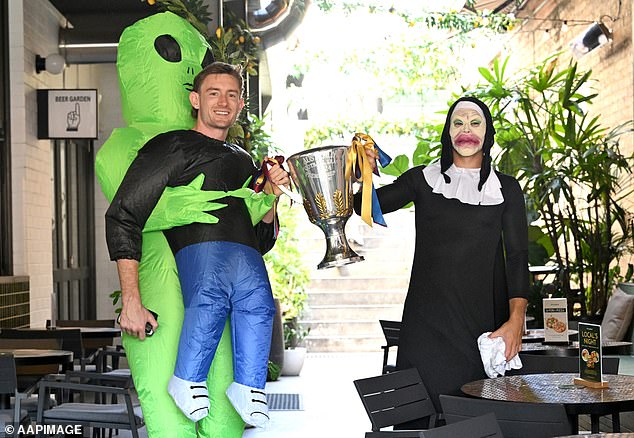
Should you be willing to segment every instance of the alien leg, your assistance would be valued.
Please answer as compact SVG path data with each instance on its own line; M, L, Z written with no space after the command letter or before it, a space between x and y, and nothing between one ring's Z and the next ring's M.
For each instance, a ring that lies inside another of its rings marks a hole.
M234 354L234 381L227 390L227 395L236 410L246 423L262 428L269 421L267 401L264 390L267 374L273 319L275 308L270 285L263 261L259 253L251 248L245 247L239 265L242 275L234 285L234 291L231 297L232 304L231 319Z
M178 354L174 373L168 385L168 392L185 415L193 421L198 421L208 415L210 406L206 379L222 333L229 310L228 291L230 287L222 278L222 273L209 268L214 266L214 259L208 245L214 242L204 242L183 248L176 255L185 309L183 325L179 342Z

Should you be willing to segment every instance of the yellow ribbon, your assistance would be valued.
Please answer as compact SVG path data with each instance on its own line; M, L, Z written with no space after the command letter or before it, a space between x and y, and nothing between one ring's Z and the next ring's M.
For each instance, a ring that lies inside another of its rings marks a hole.
M370 226L373 226L372 211L372 169L366 155L366 149L372 149L376 153L375 144L373 140L369 135L361 133L356 133L353 138L351 146L348 149L348 154L345 173L346 179L350 178L354 181L362 183L361 219ZM361 178L356 177L354 170L357 165L361 171Z

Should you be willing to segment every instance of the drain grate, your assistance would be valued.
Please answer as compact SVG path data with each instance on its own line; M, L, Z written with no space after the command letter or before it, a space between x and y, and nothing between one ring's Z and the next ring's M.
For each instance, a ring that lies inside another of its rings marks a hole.
M269 410L280 411L300 411L304 410L302 396L296 393L268 393L267 398L268 406Z

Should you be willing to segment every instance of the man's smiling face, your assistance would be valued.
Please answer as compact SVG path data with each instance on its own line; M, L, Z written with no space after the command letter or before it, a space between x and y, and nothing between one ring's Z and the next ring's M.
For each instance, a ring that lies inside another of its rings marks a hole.
M244 101L241 96L241 92L238 81L229 74L210 74L203 81L200 88L200 93L192 92L190 98L192 105L199 110L199 122L208 129L213 130L228 130L235 122L240 112L244 106Z

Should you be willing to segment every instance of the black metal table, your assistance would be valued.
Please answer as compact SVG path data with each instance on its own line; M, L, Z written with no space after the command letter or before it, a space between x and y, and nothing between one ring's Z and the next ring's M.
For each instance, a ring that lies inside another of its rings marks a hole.
M591 418L591 425L592 433L599 433L599 416L613 414L613 427L615 432L620 432L619 412L634 411L634 376L624 375L604 375L604 380L608 382L609 388L595 389L579 385L574 385L573 381L578 375L574 373L549 373L547 374L518 375L479 380L462 385L461 391L469 396L494 400L516 402L541 403L555 403L564 405L567 412L574 418L576 430L578 430L578 414L589 414Z
M522 343L522 348L521 353L540 354L560 356L579 356L579 345L576 340L568 345L558 345L539 343ZM621 341L602 341L602 353L606 355L615 355L628 354L633 342Z
M522 337L522 343L535 343L544 342L545 338L544 329L531 329L526 332ZM568 329L568 335L569 339L574 338L579 334L577 330Z

